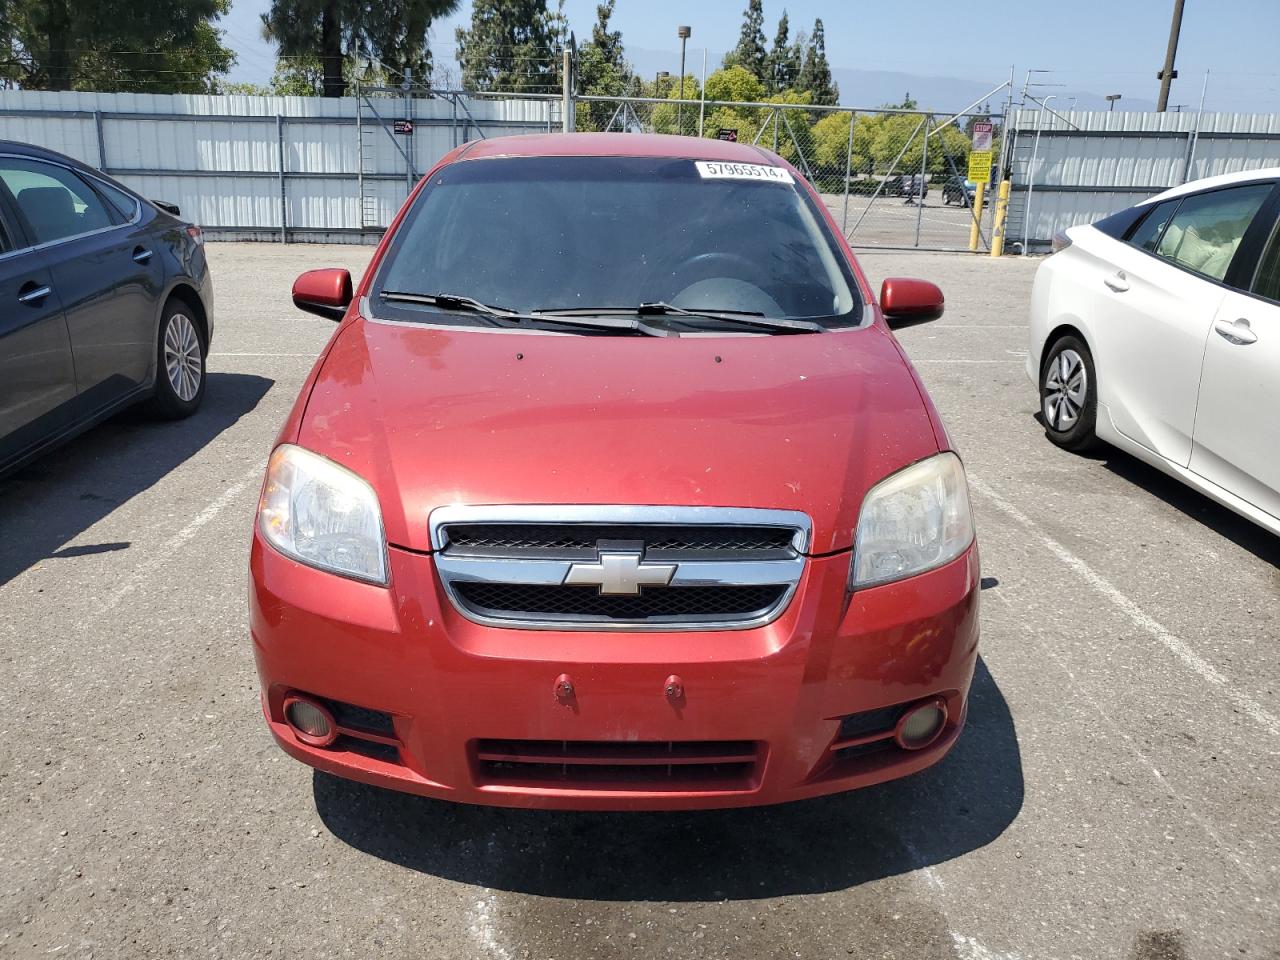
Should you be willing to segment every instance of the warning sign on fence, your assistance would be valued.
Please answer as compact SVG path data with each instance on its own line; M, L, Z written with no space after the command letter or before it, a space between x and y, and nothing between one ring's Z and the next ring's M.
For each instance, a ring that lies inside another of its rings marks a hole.
M972 125L972 150L976 152L988 152L992 151L993 135L993 123L988 121L978 121Z
M402 120L398 119L393 121L393 129L395 134L408 136L414 134L414 121L410 120Z
M717 139L722 141L737 142L738 138L738 129L734 128L718 128Z
M989 183L991 178L991 171L993 154L991 150L973 151L969 156L968 179L976 183Z

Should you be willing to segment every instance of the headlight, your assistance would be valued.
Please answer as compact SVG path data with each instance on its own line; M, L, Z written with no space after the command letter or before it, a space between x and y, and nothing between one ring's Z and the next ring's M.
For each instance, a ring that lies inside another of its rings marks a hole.
M385 537L377 497L368 483L354 473L318 455L287 443L277 448L271 456L258 514L259 529L266 540L280 552L311 566L364 581L385 585L387 581Z
M940 567L964 553L975 537L963 467L955 454L946 452L909 466L883 480L869 491L863 503L858 525L850 581L851 588L860 588L902 579Z

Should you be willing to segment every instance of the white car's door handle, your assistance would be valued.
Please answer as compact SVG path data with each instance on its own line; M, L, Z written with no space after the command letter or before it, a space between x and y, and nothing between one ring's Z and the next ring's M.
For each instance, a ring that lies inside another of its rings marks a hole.
M1229 342L1235 345L1247 345L1255 343L1259 337L1252 330L1248 319L1240 318L1233 322L1221 320L1215 322L1214 328L1217 333Z
M1129 290L1129 284L1126 276L1123 271L1119 271L1111 277L1104 278L1104 283L1112 290L1118 292L1123 292Z

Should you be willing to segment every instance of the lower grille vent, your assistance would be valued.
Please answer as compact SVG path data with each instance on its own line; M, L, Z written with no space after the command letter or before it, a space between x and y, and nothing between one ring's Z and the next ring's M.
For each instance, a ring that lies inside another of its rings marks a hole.
M484 740L475 742L475 758L481 782L490 784L569 786L581 789L634 789L637 785L657 790L672 789L746 790L752 788L759 757L758 745L750 741L636 742Z
M788 591L786 586L675 587L642 591L639 596L610 596L600 594L595 588L493 583L457 583L455 589L458 597L467 608L481 616L536 620L581 618L599 622L608 620L657 622L667 619L684 623L695 623L701 620L746 619L763 614L776 605Z

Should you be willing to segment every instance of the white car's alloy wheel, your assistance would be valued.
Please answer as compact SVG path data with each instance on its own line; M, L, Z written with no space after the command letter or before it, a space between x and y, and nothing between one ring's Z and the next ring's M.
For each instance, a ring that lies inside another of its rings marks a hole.
M1087 400L1089 387L1087 370L1083 358L1073 349L1065 348L1055 356L1047 366L1042 401L1042 410L1047 426L1064 433L1076 425Z

